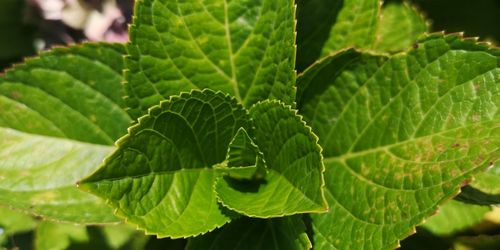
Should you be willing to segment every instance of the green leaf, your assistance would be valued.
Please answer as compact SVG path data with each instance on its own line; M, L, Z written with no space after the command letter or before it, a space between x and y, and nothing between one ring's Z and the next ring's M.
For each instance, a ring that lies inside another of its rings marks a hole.
M26 232L31 230L36 227L37 221L30 216L16 211L14 211L5 207L0 206L0 247L7 237L17 233Z
M305 226L300 217L301 216L293 216L280 218L264 220L262 219L240 218L232 222L228 225L206 235L190 239L185 250L201 250L224 249L245 249L249 250L253 249L258 250L264 249L275 250L281 249L286 250L310 250L312 246L305 231Z
M249 119L246 110L233 98L219 92L206 90L180 94L150 109L148 115L140 118L138 124L129 129L129 134L118 141L119 148L108 158L99 170L81 182L81 187L105 199L116 209L117 215L126 218L128 222L136 225L148 233L164 237L178 238L192 236L210 231L230 221L232 215L218 206L213 188L217 174L213 166L225 160L229 143L240 127L247 128Z
M477 175L475 179L470 185L472 187L486 194L496 196L500 196L500 163L497 158L496 160L490 163L494 163L491 169L483 173Z
M135 238L143 238L147 239L147 236L143 236L142 232L136 230L132 227L126 224L121 224L117 225L111 225L102 227L102 232L105 238L107 243L111 249L123 249L124 246Z
M429 219L423 226L425 228L437 235L447 236L467 229L479 223L483 218L485 214L491 210L491 208L487 206L472 205L453 200L451 200L439 209L438 213Z
M390 2L383 6L382 12L380 18L380 22L376 40L374 44L374 49L379 51L394 52L410 49L411 47L421 35L428 31L428 25L425 19L417 9L411 5L405 2Z
M427 21L416 8L405 2L390 2L381 8L382 1L376 0L353 0L349 1L331 0L298 0L298 6L297 69L301 72L320 58L341 50L352 47L383 52L395 52L410 49L420 36L428 30Z
M250 115L254 122L255 132L254 138L256 143L263 154L268 173L264 179L252 182L235 180L229 177L220 178L216 185L216 192L221 203L231 209L248 216L262 218L277 217L301 213L311 213L326 212L328 208L324 196L323 190L324 184L323 175L324 167L322 161L321 149L317 143L317 138L292 108L275 101L264 101L253 106L250 111Z
M0 79L0 157L0 204L4 204L51 219L80 223L101 223L118 221L112 212L102 201L77 189L75 183L95 169L109 152L113 149L110 145L120 136L126 133L130 120L123 108L121 81L122 60L124 49L122 45L97 43L56 49L43 53L8 71Z
M40 250L64 250L69 248L73 244L79 244L88 243L90 239L85 226L68 224L53 223L46 221L42 221L38 226L36 231L35 242L35 249Z
M295 93L295 21L293 0L225 0L203 1L199 0L181 1L159 0L144 0L137 2L135 10L136 17L130 31L131 42L128 47L129 56L126 61L129 71L126 75L127 103L131 109L130 114L135 118L145 114L148 108L169 97L183 91L208 88L231 94L247 108L258 101L268 99L279 99L289 104L293 104Z
M499 155L497 155L491 159L490 165L488 171L483 172L476 175L474 180L468 185L462 188L461 193L454 199L461 201L465 203L481 205L500 205L500 163L498 160Z
M267 173L263 155L260 151L258 147L249 136L245 129L240 128L232 140L229 145L228 152L226 159L226 166L220 168L221 170L225 170L230 177L240 179L262 179Z
M498 111L500 106L500 51L471 40L465 40L455 35L446 36L435 34L420 41L416 49L390 58L348 50L327 58L309 69L298 79L299 109L320 139L325 161L326 196L331 208L328 214L313 215L314 241L318 249L350 249L365 248L386 249L393 248L441 204L457 194L460 187L473 175L486 168L492 159L498 159L500 144L500 115Z
M377 29L379 24L379 17L381 10L381 1L377 0L351 0L347 1L335 0L298 0L298 34L297 41L298 45L297 54L297 69L302 72L317 59L339 50L349 47L366 48L372 48L376 38Z

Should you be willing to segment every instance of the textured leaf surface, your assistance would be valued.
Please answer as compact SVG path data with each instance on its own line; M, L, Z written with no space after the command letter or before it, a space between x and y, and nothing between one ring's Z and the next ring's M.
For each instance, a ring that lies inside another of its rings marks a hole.
M347 1L337 0L298 0L298 34L297 41L298 45L297 54L297 69L302 72L317 59L331 53L348 47L371 48L375 42L381 6L381 1L377 0L351 0Z
M206 1L198 0L181 1L159 0L143 0L137 2L135 13L136 17L130 31L131 44L127 47L130 55L126 61L129 72L127 76L127 84L128 104L131 109L130 114L135 118L146 113L147 109L162 100L183 91L208 88L225 92L230 94L247 107L260 100L271 98L281 99L290 105L294 99L295 74L294 70L295 58L295 33L294 0L235 0L231 1L223 0Z
M99 170L83 181L81 187L105 199L115 208L119 216L145 230L149 234L175 238L192 236L207 232L223 225L230 220L230 216L217 202L213 187L217 174L213 166L225 160L229 143L240 127L246 128L249 119L246 110L233 99L220 92L216 93L210 90L196 91L176 96L151 109L148 115L141 118L138 124L129 129L129 134L118 141L119 148L110 156Z
M391 2L383 6L380 18L380 22L374 48L379 51L394 52L410 49L411 47L421 35L428 31L428 25L424 17L419 12L419 11L409 4L405 2L403 3Z
M264 156L264 160L267 167L267 175L263 180L251 182L234 180L229 177L220 178L216 185L216 192L223 205L248 216L264 218L311 212L326 212L328 207L324 198L323 189L324 184L323 175L324 167L322 162L321 149L317 143L317 138L296 113L290 107L274 101L266 101L256 104L250 111L250 115L254 122L255 131L254 138Z
M43 54L17 66L0 77L0 155L0 203L27 210L48 218L81 223L103 223L117 220L103 203L95 197L78 190L75 185L76 181L92 172L112 149L111 144L124 133L131 120L123 109L121 81L122 60L124 49L122 45L102 44L86 44L78 47L59 48Z
M467 229L475 225L481 221L486 213L492 209L488 206L472 205L453 200L451 200L439 209L438 214L430 218L423 226L425 228L437 235L450 235Z
M456 195L461 185L474 174L491 164L490 159L497 159L499 154L500 94L500 51L453 35L447 36L437 34L420 41L418 48L391 58L359 53L353 50L349 50L324 60L308 70L299 79L299 109L320 139L326 166L325 179L327 189L326 196L331 208L329 214L313 215L314 240L316 249L349 249L364 248L385 249L394 248L399 240L408 235L423 219L436 210L438 205Z
M189 240L186 250L214 250L218 249L261 250L280 250L306 250L311 249L311 244L306 233L304 224L299 216L288 217L265 220L261 219L241 218L236 220L224 227L208 234L195 238Z

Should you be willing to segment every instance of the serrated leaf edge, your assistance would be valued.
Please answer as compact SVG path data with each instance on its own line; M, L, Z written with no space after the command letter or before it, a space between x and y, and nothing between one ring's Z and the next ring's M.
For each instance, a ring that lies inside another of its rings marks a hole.
M326 184L324 178L324 173L326 169L324 164L323 149L319 144L319 137L315 134L310 126L304 121L303 116L298 113L298 110L292 108L292 106L285 103L280 100L271 100L267 99L267 100L260 101L252 105L249 110L253 109L255 106L268 103L276 103L294 114L298 118L300 123L308 130L315 140L316 146L319 150L320 155L321 169L320 168L321 177L320 194L323 201L323 210L320 209L300 212L290 213L285 213L277 215L264 216L260 216L255 214L243 212L238 209L229 206L222 201L218 193L216 192L217 199L221 205L229 209L237 212L246 216L254 218L259 218L264 219L275 218L299 214L314 213L327 213L330 209L329 205L326 200L325 193ZM220 180L221 176L215 180L213 188L215 189L217 184ZM272 169L268 169L268 171L272 171Z

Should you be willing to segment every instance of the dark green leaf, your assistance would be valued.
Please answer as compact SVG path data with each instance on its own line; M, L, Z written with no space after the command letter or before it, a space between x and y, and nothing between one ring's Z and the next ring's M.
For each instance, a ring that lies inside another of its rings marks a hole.
M324 198L323 189L324 184L323 175L324 167L322 163L321 149L317 143L317 138L305 124L295 111L289 107L275 101L265 101L254 105L250 111L250 115L254 122L255 132L255 142L263 154L268 173L265 178L254 182L235 180L227 177L219 179L216 185L216 191L219 199L224 206L248 216L263 218L276 217L301 213L310 213L326 212L328 207Z
M249 119L246 110L233 98L219 92L205 90L181 94L150 109L148 115L139 119L139 123L130 128L128 135L118 141L119 148L108 158L100 169L81 182L81 187L107 200L116 210L117 215L126 218L128 222L136 225L150 234L166 237L178 238L192 236L210 231L230 221L231 215L219 207L213 187L217 174L213 166L222 163L225 159L229 143L240 127L247 128Z
M210 233L206 235L195 238L189 240L186 250L212 250L227 249L250 250L306 250L311 249L311 244L306 233L304 224L299 216L295 216L265 220L261 219L239 218L223 228Z

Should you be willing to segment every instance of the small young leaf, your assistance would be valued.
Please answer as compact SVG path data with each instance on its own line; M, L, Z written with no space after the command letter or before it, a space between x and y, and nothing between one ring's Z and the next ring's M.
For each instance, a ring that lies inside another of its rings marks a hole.
M312 246L305 231L305 226L300 216L287 217L265 220L262 219L240 218L232 222L228 225L211 233L195 238L189 240L186 250L207 250L230 249L243 249L252 250L271 249L275 250L279 249L288 250L310 250Z
M317 138L294 111L281 103L273 101L265 101L255 105L249 111L255 127L255 141L263 155L268 172L265 178L257 181L240 181L225 177L218 180L216 186L216 191L219 199L223 205L247 216L263 218L276 217L301 213L315 213L328 211L323 192L324 181L323 176L324 167L322 162L321 149L317 143Z
M295 74L294 70L295 58L295 12L293 0L261 0L257 1L239 0L229 1L225 0L203 1L199 0L183 1L157 0L143 0L137 2L135 10L136 17L130 31L131 42L128 47L129 56L126 61L129 71L126 76L127 103L130 108L130 114L135 118L145 114L148 108L169 97L183 91L208 88L231 94L246 107L266 98L279 99L289 104L293 104L294 98Z
M325 177L327 190L326 195L332 209L328 214L312 215L315 239L315 244L324 248L351 249L363 248L386 249L395 247L398 241L406 236L426 217L433 213L439 205L457 194L461 186L474 174L488 167L492 160L498 160L500 146L498 125L500 121L500 65L500 50L490 48L473 40L465 40L455 35L444 36L436 34L420 41L416 49L390 58L348 50L326 59L310 68L298 79L299 109L320 139L326 166Z
M226 170L230 177L241 179L260 179L264 177L266 173L266 168L263 155L260 151L258 147L243 128L240 128L230 143L227 156L227 166Z
M126 218L128 222L136 225L150 234L155 234L161 237L179 238L193 236L210 231L230 221L232 215L218 205L213 187L217 174L213 166L221 163L225 160L229 143L240 127L248 128L249 117L246 111L235 99L221 93L208 90L180 94L150 109L148 115L140 118L138 123L129 129L129 134L118 141L119 148L108 158L100 169L81 182L81 187L105 199L116 209L117 215Z
M383 6L378 30L374 48L379 51L394 52L410 49L420 36L428 31L428 24L421 14L412 6L405 2L401 3L391 2Z
M0 157L0 203L31 212L50 219L81 223L101 223L118 221L111 210L95 197L78 190L74 183L91 172L113 148L109 146L125 132L131 120L123 109L124 105L121 99L123 92L121 87L124 49L123 45L98 43L56 49L43 53L8 71L0 79Z

